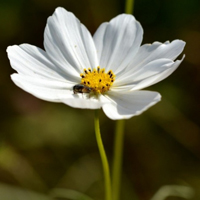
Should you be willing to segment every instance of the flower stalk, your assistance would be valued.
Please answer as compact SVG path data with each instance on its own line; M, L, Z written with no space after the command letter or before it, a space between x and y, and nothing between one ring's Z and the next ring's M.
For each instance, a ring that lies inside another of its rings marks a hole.
M126 0L125 9L125 13L128 14L132 14L133 13L134 1L135 0Z
M99 121L99 114L98 116L99 110L95 110L95 115L94 124L96 137L97 143L99 149L100 155L102 162L103 169L105 182L105 192L106 200L112 200L111 182L110 175L110 171L108 162L107 158L103 144L100 132Z

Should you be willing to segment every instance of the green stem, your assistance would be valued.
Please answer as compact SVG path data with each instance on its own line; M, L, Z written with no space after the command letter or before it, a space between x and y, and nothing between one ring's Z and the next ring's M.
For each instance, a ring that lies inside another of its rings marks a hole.
M133 10L134 0L126 0L125 11L125 13L130 14L134 13L133 12Z
M96 138L100 154L102 162L104 174L105 184L105 186L106 200L112 200L111 181L110 178L110 173L109 166L107 158L103 144L100 132L99 122L99 118L98 113L99 110L95 110L95 118L94 122Z
M125 122L124 120L120 120L118 121L117 121L115 137L114 150L113 170L112 177L113 200L119 200L120 192L121 174L122 163L123 151L123 147L124 129Z

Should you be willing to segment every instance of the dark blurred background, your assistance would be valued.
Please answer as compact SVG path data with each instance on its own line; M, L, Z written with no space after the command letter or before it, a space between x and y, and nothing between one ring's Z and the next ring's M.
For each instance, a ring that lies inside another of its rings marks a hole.
M47 18L52 15L56 7L61 6L74 13L93 34L101 23L109 20L119 14L124 12L124 1L104 0L15 0L0 0L0 59L1 63L0 86L0 200L48 200L47 194L54 188L64 188L73 189L84 193L98 200L103 199L104 195L103 177L101 164L94 133L93 122L94 111L88 110L74 109L63 104L50 103L38 99L20 89L10 80L10 75L15 71L11 69L6 53L6 49L8 45L27 43L43 48L43 33ZM135 0L134 15L144 28L144 38L143 43L151 43L155 41L165 42L167 40L181 39L187 42L184 52L186 57L178 70L165 80L147 89L160 92L162 96L162 101L141 115L126 121L124 157L122 181L122 195L121 199L126 200L148 200L164 185L186 185L194 188L195 194L194 199L200 199L200 105L199 101L200 71L200 0ZM112 163L115 121L109 120L101 110L100 120L102 135L110 163ZM177 197L171 197L167 199L182 199Z

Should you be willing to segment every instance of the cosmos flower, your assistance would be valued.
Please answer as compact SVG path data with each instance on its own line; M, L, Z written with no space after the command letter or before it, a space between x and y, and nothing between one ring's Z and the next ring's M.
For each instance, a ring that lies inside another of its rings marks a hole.
M67 11L63 8L57 8L52 16L48 18L46 27L44 33L44 47L45 51L38 47L27 44L9 46L7 50L11 65L17 72L11 75L11 77L15 84L24 90L41 99L53 102L61 102L75 108L92 109L97 109L102 108L106 115L110 118L115 120L120 119L127 119L133 116L140 114L156 103L161 100L161 95L157 92L141 90L158 82L169 76L179 65L183 59L174 61L184 49L185 42L178 40L163 43L157 42L140 46L143 38L143 30L140 24L132 15L124 14L119 15L108 22L101 24L95 33L93 38L85 26L75 17L73 13Z

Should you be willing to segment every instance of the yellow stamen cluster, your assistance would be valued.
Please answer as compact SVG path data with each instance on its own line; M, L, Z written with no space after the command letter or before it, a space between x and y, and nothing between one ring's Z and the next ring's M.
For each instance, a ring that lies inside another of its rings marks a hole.
M115 80L115 76L111 69L106 74L104 67L102 70L98 65L97 69L95 69L91 70L90 68L86 69L84 69L84 73L81 73L80 75L82 79L81 80L81 84L85 85L86 86L91 88L94 93L104 93L109 90L110 86L112 85Z

